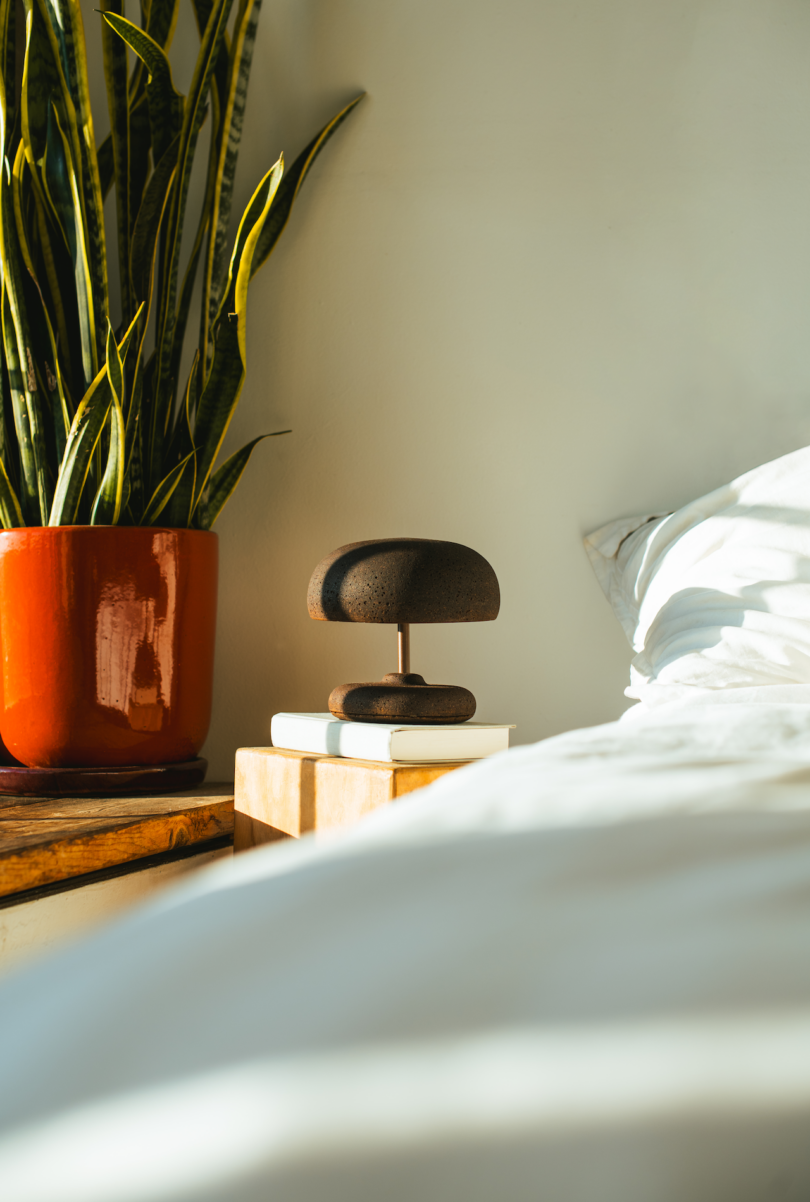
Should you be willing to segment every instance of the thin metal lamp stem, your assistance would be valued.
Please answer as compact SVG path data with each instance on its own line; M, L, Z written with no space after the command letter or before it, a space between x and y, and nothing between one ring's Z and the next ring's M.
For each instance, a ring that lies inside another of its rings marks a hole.
M410 635L409 624L405 623L403 624L398 624L397 630L398 636L398 672L401 674L410 674Z

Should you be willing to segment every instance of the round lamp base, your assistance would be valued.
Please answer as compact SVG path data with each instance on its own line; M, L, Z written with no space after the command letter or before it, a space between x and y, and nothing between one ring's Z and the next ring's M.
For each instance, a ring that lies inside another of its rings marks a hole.
M413 673L390 673L378 682L353 683L337 686L330 695L328 705L333 717L353 721L387 723L398 722L429 725L459 723L469 720L475 714L476 702L472 692L460 686L427 684L420 675Z

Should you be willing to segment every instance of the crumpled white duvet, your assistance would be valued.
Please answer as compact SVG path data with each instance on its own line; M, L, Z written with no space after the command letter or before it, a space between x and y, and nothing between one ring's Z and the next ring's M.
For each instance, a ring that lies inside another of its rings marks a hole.
M380 1201L526 1199L560 1202L729 1202L810 1198L810 706L736 704L634 715L634 720L567 734L457 771L336 839L271 845L219 866L0 985L0 1196L6 1202L173 1199Z

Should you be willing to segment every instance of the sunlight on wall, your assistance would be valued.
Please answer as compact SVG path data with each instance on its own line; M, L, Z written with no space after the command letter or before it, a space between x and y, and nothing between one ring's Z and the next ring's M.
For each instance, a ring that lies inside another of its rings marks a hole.
M335 683L376 678L394 666L392 631L311 623L304 605L308 574L324 553L346 542L392 534L447 538L470 544L490 559L502 582L503 606L497 623L413 630L413 667L429 680L464 684L478 696L480 719L518 722L518 743L620 714L630 652L593 578L581 545L582 534L617 516L670 510L760 462L810 441L810 159L810 8L793 0L502 0L279 0L262 13L236 200L243 202L280 149L290 161L319 125L362 87L370 95L320 158L280 247L251 287L248 383L227 445L232 449L256 433L292 426L292 436L263 444L221 522L222 580L215 711L208 747L213 779L230 777L235 747L268 742L270 715L280 709L320 710ZM193 26L179 28L175 56L195 51Z

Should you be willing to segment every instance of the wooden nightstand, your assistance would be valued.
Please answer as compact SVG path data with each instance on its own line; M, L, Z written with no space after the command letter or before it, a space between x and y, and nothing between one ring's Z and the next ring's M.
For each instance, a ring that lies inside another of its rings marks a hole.
M421 787L464 765L460 763L401 764L350 759L263 747L237 750L234 792L234 852L284 838L351 825L371 811Z
M0 797L0 972L125 908L181 875L231 853L233 821L233 787L228 784L215 784L173 794L100 798Z

